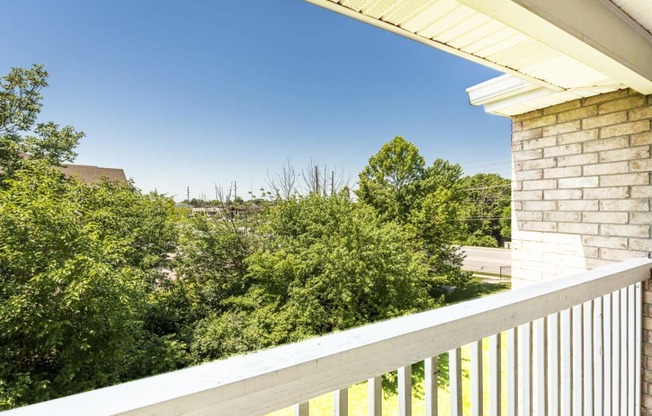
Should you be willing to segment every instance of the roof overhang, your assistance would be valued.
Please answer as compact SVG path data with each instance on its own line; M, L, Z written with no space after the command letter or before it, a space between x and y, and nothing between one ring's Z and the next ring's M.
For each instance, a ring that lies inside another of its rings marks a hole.
M652 94L652 6L642 5L639 0L369 0L306 0L315 4L503 72L509 75L469 88L469 99L473 104L484 105L488 112L509 116L578 98L629 87L643 94Z

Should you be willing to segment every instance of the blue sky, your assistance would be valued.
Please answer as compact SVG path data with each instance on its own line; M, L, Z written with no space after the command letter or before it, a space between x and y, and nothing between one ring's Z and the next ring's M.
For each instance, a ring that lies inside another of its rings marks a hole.
M159 190L183 200L188 185L192 196L212 196L214 183L227 185L236 180L241 191L263 187L267 173L277 171L288 157L300 169L312 160L347 173L354 183L358 173L385 142L400 134L417 145L429 164L438 156L462 165L467 173L494 171L509 176L510 120L487 114L468 103L465 88L499 75L494 71L299 0L200 1L134 0L4 0L0 40L0 73L5 74L12 67L43 63L51 74L41 119L74 126L87 134L78 149L77 163L123 168L143 191Z

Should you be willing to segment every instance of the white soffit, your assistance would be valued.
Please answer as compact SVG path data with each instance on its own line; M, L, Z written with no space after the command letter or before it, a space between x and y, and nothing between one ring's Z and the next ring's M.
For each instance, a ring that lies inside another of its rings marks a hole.
M482 83L489 91L473 87L469 89L469 97L472 103L484 102L488 112L509 116L578 98L629 87L646 94L652 93L652 37L646 30L652 17L648 4L652 4L652 0L614 0L615 4L607 0L306 0L312 3L503 72L512 76ZM500 103L501 92L496 90L496 86L506 86L505 102ZM519 85L514 79L527 81L529 86ZM493 97L480 100L476 98L488 94ZM574 30L576 24L584 31Z

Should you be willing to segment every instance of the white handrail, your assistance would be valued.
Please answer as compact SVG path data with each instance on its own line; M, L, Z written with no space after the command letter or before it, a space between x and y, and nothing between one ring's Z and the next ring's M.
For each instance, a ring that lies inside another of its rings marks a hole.
M6 416L33 415L194 415L263 415L408 365L425 358L435 356L463 345L566 309L650 278L652 259L635 259L581 274L434 310L377 323L244 356L235 357L165 374L50 401L5 412Z

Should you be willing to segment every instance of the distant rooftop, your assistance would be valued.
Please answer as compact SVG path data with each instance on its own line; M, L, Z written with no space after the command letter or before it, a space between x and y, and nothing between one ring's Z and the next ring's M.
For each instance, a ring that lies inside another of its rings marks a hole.
M77 176L84 180L87 183L91 183L96 182L105 177L110 180L114 180L127 183L127 179L123 169L102 167L86 165L69 164L61 166L61 171L67 176Z

